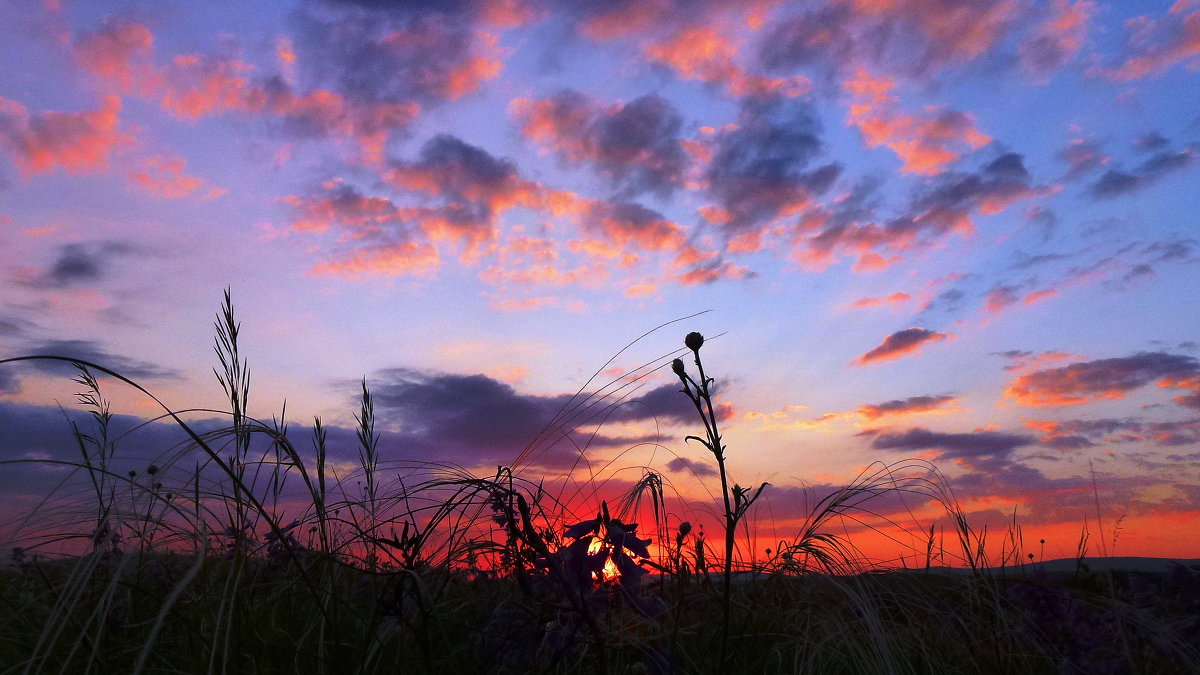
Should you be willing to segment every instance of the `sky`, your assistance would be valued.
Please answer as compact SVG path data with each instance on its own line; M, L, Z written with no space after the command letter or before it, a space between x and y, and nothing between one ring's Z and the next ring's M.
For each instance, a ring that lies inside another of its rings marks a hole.
M693 329L710 337L701 352L715 389L734 480L770 484L756 516L786 538L813 494L849 481L872 463L918 458L938 466L974 523L1022 522L1026 539L1046 538L1047 558L1073 555L1082 527L1091 530L1093 552L1200 558L1200 519L1200 342L1197 160L1200 155L1200 2L833 0L827 2L626 0L607 2L494 1L100 2L13 0L0 7L0 358L48 353L93 360L134 379L173 408L223 408L213 352L213 320L230 288L252 377L250 413L268 420L285 410L298 431L317 417L349 439L363 377L374 394L385 459L450 462L486 473L515 462L526 476L589 472L625 486L652 467L686 500L712 499L714 460L682 437L702 429L667 365ZM66 420L80 414L68 368L32 362L0 365L0 458L74 458ZM577 391L611 394L556 439L523 452ZM147 398L106 379L102 384L128 428L159 412ZM48 466L0 483L8 498L33 499L58 476ZM170 432L154 424L123 442L148 457Z

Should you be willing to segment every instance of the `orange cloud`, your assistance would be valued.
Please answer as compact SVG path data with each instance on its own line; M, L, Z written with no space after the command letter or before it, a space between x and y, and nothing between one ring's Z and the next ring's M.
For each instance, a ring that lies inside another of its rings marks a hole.
M119 114L122 99L114 95L104 96L98 110L73 113L53 111L31 114L20 103L0 97L0 144L10 151L15 162L26 177L53 171L59 167L73 174L100 171L107 167L109 157L115 148L131 142L132 138L119 132Z
M850 98L848 123L859 128L868 147L888 146L902 161L902 171L924 175L939 174L945 165L959 159L961 148L976 149L989 142L991 138L977 130L972 118L964 113L930 107L925 111L931 116L921 118L899 112L894 108L898 100L891 92L896 82L885 76L875 76L860 67L854 75L843 82L843 88Z
M867 297L856 300L846 307L846 309L861 309L900 304L912 300L912 296L904 292L896 292L887 296L881 297Z
M418 216L419 211L415 209L403 209L397 206L388 198L363 195L355 189L336 180L326 182L323 195L310 197L288 196L280 200L293 208L294 212L289 228L297 232L325 233L334 225L349 230L355 239L379 232L383 226L399 225Z
M1006 397L1014 399L1017 404L1027 406L1049 406L1076 405L1099 399L1121 399L1129 392L1157 380L1160 387L1187 388L1200 384L1200 362L1191 357L1157 352L1144 352L1130 356L1072 363L1067 366L1031 372L1016 378L1005 391Z
M641 0L637 2L614 3L611 8L590 17L579 26L580 32L593 41L604 41L637 33L652 25L670 8L668 0Z
M856 409L856 413L865 420L872 422L884 417L902 416L923 413L947 411L947 406L952 406L959 400L954 396L917 396L901 400L893 400L878 404L861 405Z
M902 259L898 256L892 256L884 257L876 253L870 251L866 251L859 254L857 261L853 266L852 271L861 273L868 272L883 271Z
M795 97L807 92L811 84L806 77L777 78L749 75L734 62L739 48L711 26L693 26L682 29L666 40L646 47L644 53L650 59L668 66L684 79L696 80L707 83L724 85L733 96L759 95L778 92L790 97Z
M318 263L309 270L313 275L355 278L366 276L420 276L429 275L436 271L441 261L435 248L429 244L412 241L407 241L358 250L345 259Z
M912 327L892 334L886 337L881 344L851 362L851 365L865 365L876 362L894 360L916 352L929 342L945 340L948 335L918 327Z

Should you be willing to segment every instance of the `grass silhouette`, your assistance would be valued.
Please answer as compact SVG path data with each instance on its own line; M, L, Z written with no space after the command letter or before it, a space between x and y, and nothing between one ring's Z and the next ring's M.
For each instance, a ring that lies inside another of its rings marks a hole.
M1086 531L1081 538L1076 571L1052 575L1024 571L1024 550L1016 517L993 555L986 532L971 528L944 476L919 459L870 466L852 482L814 502L795 536L753 555L746 535L753 506L769 487L745 488L730 479L713 391L700 356L703 337L689 332L681 349L645 363L623 378L571 397L511 466L480 476L450 464L388 461L380 452L372 392L364 379L356 418L357 467L331 460L327 428L318 417L304 440L291 433L285 410L268 422L247 415L251 370L238 348L239 326L228 290L215 324L216 376L229 401L229 410L171 410L141 385L103 366L62 355L33 355L0 360L0 365L38 360L72 363L87 424L68 418L79 460L3 459L5 471L48 465L64 470L61 489L3 525L11 546L0 580L0 673L86 672L491 673L911 673L1200 672L1200 569L1178 566L1168 573L1093 572L1086 569ZM712 452L718 467L721 545L712 551L689 506L651 466L617 498L604 490L614 466L590 467L583 447L573 471L589 478L552 485L521 470L576 429L603 422L648 376L670 366L697 412L705 435L688 437ZM881 567L861 553L845 525L856 524L901 542L911 531L877 513L883 499L900 497L941 504L953 526L949 547L932 524L912 555L925 563L903 571ZM98 375L130 387L161 407L160 417L118 434ZM123 458L120 447L128 435L160 421L180 429L184 441L152 458ZM676 354L692 353L696 378Z

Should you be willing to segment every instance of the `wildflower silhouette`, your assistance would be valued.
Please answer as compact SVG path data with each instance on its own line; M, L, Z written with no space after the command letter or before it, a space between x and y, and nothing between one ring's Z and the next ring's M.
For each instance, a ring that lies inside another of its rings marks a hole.
M698 380L691 378L682 360L677 358L672 361L672 369L679 378L683 387L682 391L693 403L705 427L706 438L690 435L684 441L699 441L715 458L718 466L724 510L725 542L725 552L723 566L722 601L721 663L724 668L730 622L730 600L733 557L737 525L769 483L764 482L756 489L741 486L736 483L730 486L727 472L725 449L718 429L718 419L712 402L711 387L715 380L705 375L700 353L705 340L700 332L689 332L683 341L686 348L692 351L698 374Z

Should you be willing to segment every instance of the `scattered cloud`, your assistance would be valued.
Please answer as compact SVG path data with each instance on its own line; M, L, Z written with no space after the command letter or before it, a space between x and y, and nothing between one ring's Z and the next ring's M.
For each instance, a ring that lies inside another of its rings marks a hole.
M946 395L939 396L917 396L904 399L893 400L877 404L865 404L858 407L855 411L865 420L873 422L881 418L919 413L943 411L958 401L957 397Z
M174 379L180 377L179 373L173 369L162 367L153 363L112 353L103 348L97 341L72 339L68 340L51 339L26 343L22 345L20 351L22 355L56 356L90 362L107 368L131 379ZM21 368L57 376L71 376L78 372L75 366L65 361L49 360L33 360L23 362Z
M736 125L714 131L712 140L712 159L704 173L707 193L716 200L720 215L719 226L730 235L773 222L777 218L799 214L811 203L812 198L826 192L841 174L842 167L834 162L809 169L810 165L822 149L816 119L802 102L769 98L743 100Z
M802 75L785 78L750 74L737 64L738 45L711 25L684 27L662 41L651 44L644 49L645 56L653 62L665 65L681 78L722 86L734 97L776 95L795 97L809 90L809 80Z
M1200 144L1193 144L1179 151L1165 150L1157 153L1134 168L1128 171L1116 169L1108 169L1089 189L1089 194L1096 199L1109 199L1144 189L1168 174L1190 166L1195 162L1200 151Z
M683 457L677 457L667 462L667 469L672 472L679 473L690 473L700 477L714 476L718 473L710 464L702 461L694 460Z
M952 110L927 109L926 114L921 117L900 112L897 107L899 99L891 93L897 84L890 77L874 74L861 68L843 82L842 86L849 98L848 124L858 127L868 147L888 146L902 161L901 171L923 175L934 175L940 173L946 165L956 161L964 152L979 148L992 140L976 128L973 118L967 114Z
M194 196L204 200L214 199L228 192L225 188L215 187L205 187L209 185L205 179L185 174L186 160L177 156L151 156L144 159L139 168L128 171L128 177L142 190L163 199L177 199Z
M1067 64L1077 55L1087 38L1089 21L1096 10L1096 3L1086 0L1071 2L1067 0L1053 0L1048 9L1048 14L1019 45L1017 51L1021 66L1028 73L1044 81L1055 71Z
M940 458L961 459L976 459L989 457L1000 458L1006 457L1019 448L1033 445L1037 440L1032 436L991 431L974 431L967 433L947 433L932 431L918 427L900 433L886 432L876 434L871 443L872 448L904 451L931 450L941 451Z
M131 138L119 130L120 98L114 95L102 97L99 109L81 112L48 111L31 114L21 103L0 96L0 147L6 149L25 177L52 172L59 168L73 174L98 172L107 168L109 160L115 149L131 142Z
M509 107L525 136L546 148L554 150L565 160L573 164L585 163L592 166L626 198L647 192L665 197L682 184L689 160L679 137L683 121L669 101L653 94L640 97L626 104L604 105L574 90L565 90L547 99L534 100L522 98L515 99Z
M910 294L899 291L886 296L874 297L866 297L855 300L846 307L848 309L861 309L885 306L892 306L902 304L911 301L913 298Z
M537 441L531 461L539 465L568 466L574 462L591 435L578 430L602 425L653 420L674 423L692 423L696 411L675 385L668 384L621 398L587 399L567 394L547 396L520 393L508 384L481 374L469 375L421 372L399 368L380 371L369 383L379 419L396 433L434 451L438 457L471 465L491 465L511 462L528 446ZM722 408L721 417L727 420L734 411ZM611 441L619 446L629 440L616 438Z
M1125 22L1125 43L1126 55L1120 63L1111 67L1095 66L1089 70L1089 74L1121 81L1132 81L1160 75L1178 64L1194 65L1194 59L1200 56L1200 10L1190 10L1188 2L1175 2L1164 16L1156 18L1144 14Z
M1101 399L1119 399L1134 390L1156 381L1164 388L1180 388L1200 390L1200 362L1193 357L1159 352L1142 352L1129 356L1077 362L1061 367L1038 370L1019 376L1009 384L1005 394L1021 406L1052 406L1075 405Z
M90 285L103 280L118 259L139 253L139 248L125 241L101 241L96 242L63 244L57 247L57 252L54 260L47 269L21 281L26 285L42 288L64 288L73 286Z
M949 336L945 334L918 327L912 327L892 334L886 337L882 343L853 361L851 365L866 365L877 362L894 360L906 355L913 354L920 350L924 345L930 342L945 340Z

